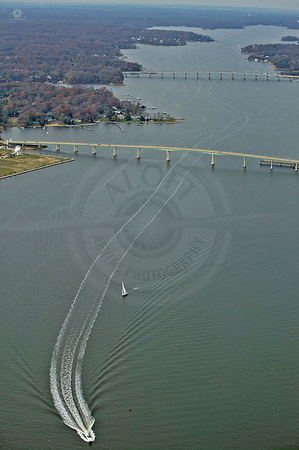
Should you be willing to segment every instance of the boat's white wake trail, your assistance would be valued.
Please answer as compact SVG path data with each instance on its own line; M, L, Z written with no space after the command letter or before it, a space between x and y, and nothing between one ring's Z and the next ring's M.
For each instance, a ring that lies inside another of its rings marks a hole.
M111 238L98 254L90 266L80 285L70 309L61 329L53 351L50 370L50 386L55 406L65 424L74 429L84 441L91 442L95 440L95 434L92 428L95 421L83 396L81 376L83 359L88 339L113 276L136 241L176 193L182 184L186 176L201 157L201 155L195 160L176 187L162 206L154 211L151 220L145 219L145 223L139 222L139 226L132 241L118 260L111 272L110 276L100 275L97 266L97 262L112 242L137 215L143 210L160 188L162 184L176 166L188 155L187 151L170 169L149 197L140 207L121 227ZM222 132L235 122L234 114L219 104L217 106L231 114L233 120L223 128ZM248 123L248 116L243 111L246 121L236 130L230 133L231 135L239 131ZM226 136L210 147L211 148L226 137ZM218 101L224 105L224 102Z
M245 127L249 121L249 117L246 112L240 109L233 105L227 103L217 98L211 94L212 86L210 82L209 83L210 87L208 91L208 95L215 101L211 101L199 95L200 89L200 85L196 95L198 96L203 100L226 112L231 115L232 119L228 124L223 127L223 129L216 132L197 143L196 147L212 137L219 135L222 133L232 125L236 122L234 115L228 108L231 108L239 113L243 114L245 117L244 123L235 130L224 136L210 146L209 145L209 149L211 149L216 145L226 139L241 131ZM226 108L219 104L225 105L227 108Z
M96 263L110 244L122 231L144 208L151 200L168 176L187 154L186 152L170 169L153 192L143 204L112 237L98 254L90 266L80 285L76 295L58 336L52 355L50 370L50 388L55 406L66 425L76 430L80 437L87 442L95 441L95 434L92 428L95 421L83 396L81 376L83 358L89 336L113 276L129 251L141 234L153 221L175 194L183 182L186 176L200 157L195 161L163 205L155 211L150 221L145 219L146 223L141 223L135 237L118 260L109 277L99 274Z

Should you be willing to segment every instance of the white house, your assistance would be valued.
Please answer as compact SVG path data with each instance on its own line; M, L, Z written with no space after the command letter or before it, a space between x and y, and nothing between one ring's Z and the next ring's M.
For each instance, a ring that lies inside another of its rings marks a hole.
M12 153L13 155L20 156L21 154L21 148L20 146L16 146Z

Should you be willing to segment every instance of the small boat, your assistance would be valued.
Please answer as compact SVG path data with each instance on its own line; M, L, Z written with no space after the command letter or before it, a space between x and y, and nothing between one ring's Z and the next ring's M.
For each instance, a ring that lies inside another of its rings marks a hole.
M122 283L122 297L124 297L128 295L128 292L127 292L123 282Z

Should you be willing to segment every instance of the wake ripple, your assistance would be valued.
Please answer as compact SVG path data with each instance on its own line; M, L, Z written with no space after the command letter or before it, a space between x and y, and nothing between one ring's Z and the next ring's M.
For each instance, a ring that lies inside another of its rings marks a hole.
M82 381L82 364L88 339L112 278L130 249L143 232L153 221L175 194L183 182L186 176L202 155L197 158L193 163L167 200L153 215L150 221L140 226L140 230L119 259L109 277L102 275L100 280L96 263L110 244L123 230L143 209L150 201L160 188L162 184L172 171L186 156L187 151L170 169L150 196L144 203L107 243L92 263L83 279L59 334L53 351L50 370L50 386L53 399L56 408L66 425L76 430L79 436L86 442L91 442L95 440L95 434L92 428L95 421L83 396ZM239 131L248 123L248 116L244 112L246 119L242 126L231 134ZM223 131L235 121L234 115L227 110L233 117L232 121L225 127ZM219 108L225 108L218 105ZM211 147L217 144L215 142Z
M96 263L110 244L123 230L143 209L150 201L160 188L162 184L172 171L186 156L187 151L172 167L146 201L128 220L109 241L93 261L81 283L71 307L62 327L53 351L50 370L50 386L55 406L66 425L76 430L79 435L84 441L91 442L95 440L95 434L92 428L95 421L83 396L82 381L82 363L88 339L112 278L130 249L143 232L153 221L175 194L183 182L186 176L202 155L195 160L173 192L159 209L153 215L150 221L140 226L140 230L125 251L120 257L109 277L103 276L99 281L99 274ZM248 115L244 111L245 123L231 134L235 134L243 128L248 122ZM223 131L234 122L235 118L231 112L227 110L232 116L232 121L221 131ZM222 109L227 109L222 106L217 106ZM211 147L217 144L215 142Z
M107 243L97 256L90 266L80 285L76 295L58 336L52 355L50 370L50 387L55 407L66 425L76 430L79 436L86 442L91 442L95 440L95 434L92 428L95 421L83 396L82 381L82 363L88 339L112 278L130 249L143 232L153 221L175 194L183 182L187 174L199 158L195 161L164 204L154 213L150 221L140 225L140 230L119 259L109 277L99 274L96 263L110 244L122 231L143 209L151 200L168 176L187 154L186 152L172 167L164 177L154 191L144 203L127 221Z

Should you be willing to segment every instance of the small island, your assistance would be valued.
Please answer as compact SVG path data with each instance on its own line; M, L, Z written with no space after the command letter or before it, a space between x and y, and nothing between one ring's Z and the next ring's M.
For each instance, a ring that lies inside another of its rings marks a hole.
M281 38L281 41L286 42L292 42L297 41L298 44L299 42L299 36L285 36Z

